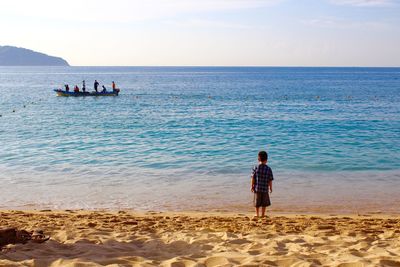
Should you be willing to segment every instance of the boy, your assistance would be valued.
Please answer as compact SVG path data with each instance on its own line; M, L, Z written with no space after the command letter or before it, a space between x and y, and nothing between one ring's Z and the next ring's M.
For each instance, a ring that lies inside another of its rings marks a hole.
M272 188L273 174L271 168L267 165L268 155L266 151L260 151L258 154L258 158L259 164L254 167L252 172L251 181L251 190L254 194L254 204L257 218L259 215L259 209L261 206L262 210L261 216L264 217L265 215L266 207L271 205L270 199L269 197L269 193L272 193Z

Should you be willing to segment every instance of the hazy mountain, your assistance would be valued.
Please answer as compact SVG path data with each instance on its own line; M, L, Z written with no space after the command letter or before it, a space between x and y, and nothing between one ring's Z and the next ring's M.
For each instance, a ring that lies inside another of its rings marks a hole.
M0 66L69 66L67 61L59 57L50 56L45 54L33 51L28 49L15 47L11 46L0 46Z

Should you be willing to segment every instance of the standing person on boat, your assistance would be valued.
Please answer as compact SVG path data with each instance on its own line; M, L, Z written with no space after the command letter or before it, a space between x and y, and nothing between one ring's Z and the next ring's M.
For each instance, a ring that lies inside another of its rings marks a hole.
M65 86L65 91L68 92L69 92L69 85L67 83Z
M82 83L82 91L85 92L86 91L85 80L83 80Z
M117 93L118 94L120 90L121 89L116 88L116 85L114 81L112 81L112 89L113 93Z
M76 85L75 84L74 91L75 93L79 93L79 87Z
M94 89L97 93L98 92L98 88L99 84L97 80L95 80L94 85Z

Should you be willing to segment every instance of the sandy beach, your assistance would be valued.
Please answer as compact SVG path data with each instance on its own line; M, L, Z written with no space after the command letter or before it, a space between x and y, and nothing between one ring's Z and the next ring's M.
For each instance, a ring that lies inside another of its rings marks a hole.
M12 227L28 230L42 229L46 235L50 236L50 240L42 244L32 243L3 246L0 256L0 266L400 266L400 216L396 215L368 214L347 216L343 215L293 215L273 214L266 218L253 218L251 213L206 213L192 212L164 213L154 212L138 213L127 211L44 211L0 211L1 228Z

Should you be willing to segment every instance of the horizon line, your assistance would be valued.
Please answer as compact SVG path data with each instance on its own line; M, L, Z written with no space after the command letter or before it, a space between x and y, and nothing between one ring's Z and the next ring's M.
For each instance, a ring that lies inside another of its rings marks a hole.
M197 68L201 67L214 68L400 68L400 65L396 66L374 66L370 65L364 66L358 66L356 65L352 66L332 65L334 66L326 65L305 66L299 65L292 65L294 66L288 65L71 65L67 66L45 65L0 65L0 67L162 67L171 68L176 67Z

